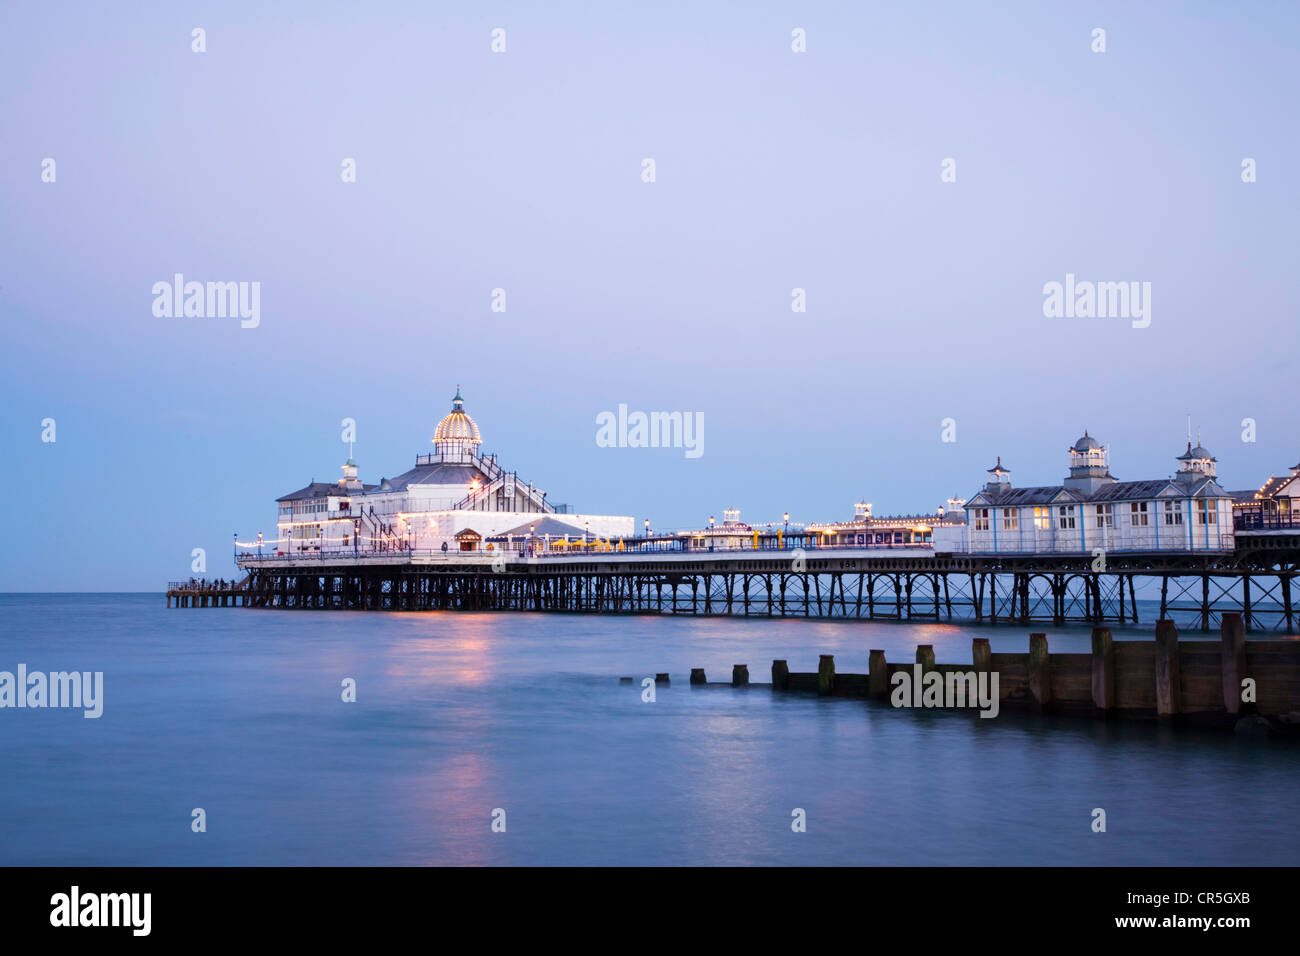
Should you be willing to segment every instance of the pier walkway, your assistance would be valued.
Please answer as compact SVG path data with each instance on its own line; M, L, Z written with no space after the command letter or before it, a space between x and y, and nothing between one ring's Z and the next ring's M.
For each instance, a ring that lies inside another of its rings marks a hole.
M490 610L684 614L705 616L790 617L988 623L1139 623L1138 584L1144 600L1159 597L1158 615L1204 631L1219 626L1224 613L1241 613L1247 629L1295 633L1294 579L1300 574L1300 530L1238 532L1233 550L1185 552L1111 552L1104 555L1056 553L943 553L926 546L697 549L683 546L680 540L637 539L620 550L594 544L540 555L517 551L340 551L299 555L240 553L236 561L249 575L243 603L258 608L413 610Z

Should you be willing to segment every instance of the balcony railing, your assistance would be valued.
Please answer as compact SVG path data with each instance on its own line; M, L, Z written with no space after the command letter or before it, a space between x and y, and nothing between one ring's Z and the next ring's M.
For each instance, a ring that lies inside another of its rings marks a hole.
M1234 515L1234 528L1238 531L1263 530L1300 530L1300 514L1292 513L1262 512Z

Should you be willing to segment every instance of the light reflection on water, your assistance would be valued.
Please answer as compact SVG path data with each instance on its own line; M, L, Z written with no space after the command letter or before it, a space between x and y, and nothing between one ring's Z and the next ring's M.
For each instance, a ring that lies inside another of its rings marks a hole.
M916 643L933 643L939 662L969 662L971 637L988 636L995 651L1025 651L1028 629L791 621L481 614L421 614L165 609L160 595L0 596L0 668L104 670L105 715L96 721L68 711L0 710L0 862L71 864L611 864L615 863L1122 864L1294 863L1298 750L1206 732L1071 719L897 711L863 702L725 688L690 689L689 668L703 665L712 680L729 680L732 664L748 663L753 681L766 681L771 659L786 658L794 670L814 671L819 653L834 653L838 670L865 672L870 648L884 648L891 660L912 660ZM1048 631L1053 651L1088 651L1088 631ZM642 704L640 678L665 670L674 680ZM190 833L191 808L207 810L208 833ZM1089 830L1093 807L1107 810L1108 833ZM358 703L342 703L340 681L356 678ZM491 833L491 811L506 809L507 833ZM791 832L791 810L807 811L807 833Z

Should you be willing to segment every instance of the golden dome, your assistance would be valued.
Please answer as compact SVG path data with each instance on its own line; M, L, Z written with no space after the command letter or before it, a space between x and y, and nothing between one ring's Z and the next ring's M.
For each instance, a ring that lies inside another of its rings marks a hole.
M477 445L481 443L480 433L475 422L463 409L464 402L459 392L459 386L452 402L452 411L437 424L433 438L434 443L453 442Z

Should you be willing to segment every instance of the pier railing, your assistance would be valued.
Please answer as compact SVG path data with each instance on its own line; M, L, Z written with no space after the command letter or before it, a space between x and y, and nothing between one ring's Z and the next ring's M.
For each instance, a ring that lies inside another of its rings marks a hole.
M1300 514L1260 513L1234 515L1234 528L1238 531L1261 530L1300 530Z
M567 542L550 541L550 548L530 550L519 542L498 544L490 550L483 548L471 551L408 548L400 544L386 549L355 548L347 546L296 551L238 552L235 559L240 562L281 562L288 561L319 562L334 559L378 559L409 558L414 560L434 558L453 560L468 558L484 559L499 555L547 560L570 557L576 554L609 555L663 554L668 553L699 555L733 555L786 553L794 557L796 552L883 551L932 550L931 543L876 542L865 544L830 544L792 541L789 537L783 542L760 540L757 546L746 544L742 546L693 546L685 539L624 539L622 548L593 538L585 543L580 539Z

